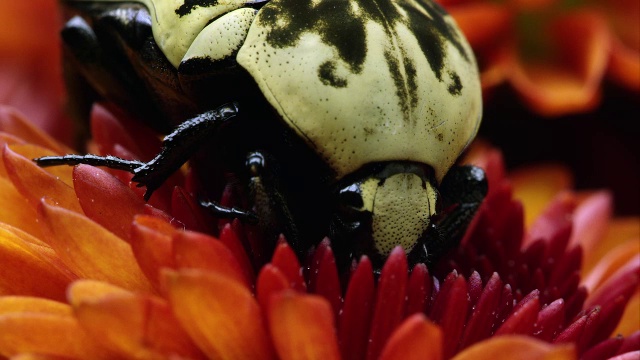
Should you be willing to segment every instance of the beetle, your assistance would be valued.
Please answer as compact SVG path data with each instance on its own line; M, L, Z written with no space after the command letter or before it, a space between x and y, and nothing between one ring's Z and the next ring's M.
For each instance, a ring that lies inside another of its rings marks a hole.
M66 23L62 31L68 88L76 111L86 117L90 103L105 98L162 133L178 127L164 138L162 151L149 162L125 160L110 156L82 155L51 156L33 159L41 166L88 164L130 171L139 186L146 186L146 199L199 149L207 148L204 162L212 169L225 169L249 200L245 208L230 208L211 201L200 201L215 214L257 223L271 237L283 232L300 257L327 235L342 263L366 254L379 266L395 246L402 245L412 262L434 262L444 251L458 243L488 190L483 170L472 166L453 165L476 134L481 120L482 104L478 70L472 51L451 17L430 0L166 0L63 0Z

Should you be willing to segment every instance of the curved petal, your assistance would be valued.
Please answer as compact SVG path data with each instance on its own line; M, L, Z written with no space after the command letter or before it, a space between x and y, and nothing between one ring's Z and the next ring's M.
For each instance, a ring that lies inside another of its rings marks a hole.
M25 240L29 235L0 223L0 272L0 294L25 295L36 296L59 300L64 300L66 286L72 281L73 277L56 259L52 249L43 244L38 244L34 241Z
M20 229L27 232L37 238L42 238L42 233L38 223L35 209L29 203L17 190L13 185L13 183L6 178L0 177L0 204L5 204L0 207L0 222Z
M293 291L285 291L273 296L269 304L269 324L275 347L280 358L284 360L309 360L313 359L322 360L340 359L337 341L335 334L334 316L330 304L322 297L311 295L304 295L298 294Z
M173 253L172 236L177 230L167 222L162 219L153 216L139 215L134 220L132 228L132 234L131 247L138 264L145 275L157 290L161 290L160 269L165 268L176 268Z
M190 336L203 352L211 358L240 359L273 359L274 355L259 306L252 294L245 286L229 278L216 273L193 269L185 269L178 271L172 271L166 270L162 273L169 300L175 315ZM251 343L246 343L249 338Z
M72 309L68 304L38 297L18 296L2 296L0 299L0 316L12 313L37 313L63 316L72 315Z
M75 318L71 315L51 314L23 312L7 314L0 316L0 355L8 357L25 352L40 353L84 359L115 359L114 354L107 351L89 337L82 329Z
M614 334L623 336L627 337L640 330L640 288L633 296L629 301L626 307L621 319L613 333Z
M529 166L513 171L509 175L513 188L513 198L522 201L525 209L525 223L528 229L532 225L535 219L539 217L547 206L559 192L571 189L573 186L573 179L570 171L566 167L556 164L539 164L541 165Z
M41 198L45 196L49 197L58 204L63 207L81 214L82 212L73 188L57 177L39 167L32 161L11 150L7 145L3 150L3 158L6 169L10 179L18 191L28 200L32 207L37 208Z
M135 215L145 213L145 202L127 186L108 173L96 167L85 165L78 165L73 168L73 184L80 204L85 214L90 218L125 241L129 241L131 226Z
M574 112L584 112L592 109L599 101L599 87L607 65L610 43L610 35L605 21L597 12L584 10L569 13L556 19L549 25L546 36L554 44L549 44L555 51L555 59L549 59L547 54L547 61L533 61L532 59L522 58L514 63L514 68L509 80L523 99L535 111L544 116L557 116ZM540 36L538 33L530 36Z
M623 43L619 40L613 40L611 55L609 61L608 76L618 83L636 92L640 92L640 51L634 50Z
M640 253L640 244L634 239L640 239L640 217L636 216L631 217L617 218L612 219L605 235L598 243L596 247L591 252L585 256L583 269L585 273L589 273L592 269L600 263L601 259L605 258L610 253L620 246L633 241L637 246L636 253Z
M139 268L129 244L87 218L64 208L53 205L43 200L38 210L39 218L44 225L47 235L48 242L54 249L64 263L76 274L83 278L103 280L125 288L146 291L151 291L151 286Z
M490 360L513 359L514 354L518 354L518 360L548 360L577 359L577 355L573 346L564 344L558 345L553 345L543 341L535 339L531 337L514 335L508 335L493 338L476 344L466 349L453 358L453 360Z
M380 360L417 360L421 359L428 360L441 360L443 357L443 344L442 340L443 334L439 327L432 323L422 314L415 314L406 319L394 332L383 349Z
M137 294L100 282L89 280L81 280L74 283L69 290L69 297L74 309L74 313L80 324L91 336L102 344L128 358L145 359L158 359L163 358L163 354L173 354L192 359L202 358L202 355L192 342L173 315L169 305L166 301L149 295Z
M0 105L0 131L12 134L28 143L44 147L58 154L68 153L72 151L69 149L29 121L16 109L10 106Z

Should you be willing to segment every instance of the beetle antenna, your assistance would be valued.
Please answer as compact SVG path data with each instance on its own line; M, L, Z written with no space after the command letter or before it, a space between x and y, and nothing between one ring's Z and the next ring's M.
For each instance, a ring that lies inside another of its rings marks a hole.
M83 164L95 166L102 166L114 169L127 171L133 173L135 169L146 164L142 162L134 160L127 160L109 155L104 157L91 154L83 155L79 155L69 154L71 155L57 156L48 156L32 159L38 166L45 167L64 165L75 166L73 165Z

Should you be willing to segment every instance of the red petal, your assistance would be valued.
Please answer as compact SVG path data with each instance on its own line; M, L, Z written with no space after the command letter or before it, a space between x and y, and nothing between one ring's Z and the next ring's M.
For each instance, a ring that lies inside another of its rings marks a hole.
M74 167L73 176L75 190L84 213L90 218L124 240L129 241L131 226L135 215L144 213L145 202L127 186L108 173L98 168L86 165L79 165Z
M279 268L276 267L271 264L266 264L261 270L258 276L256 287L257 298L260 305L265 313L269 308L269 304L273 295L288 289L291 289L291 285L289 281Z
M370 261L367 257L363 257L351 277L346 294L342 313L340 317L339 328L340 349L343 359L364 359L366 354L373 303L374 289L374 283L372 266Z
M234 256L238 261L245 272L246 276L252 284L255 278L253 267L250 260L246 250L230 224L226 224L220 232L219 239L234 255Z
M501 292L503 285L497 273L494 273L487 283L477 303L465 328L460 347L462 349L469 346L490 336L496 317L497 310L501 299Z
M382 352L379 360L417 360L421 359L428 360L439 360L443 358L442 332L439 327L428 321L423 314L415 314L404 321L392 335Z
M328 302L322 297L311 295L300 295L292 291L287 291L274 296L270 302L269 321L274 344L280 358L284 360L325 359L340 359L333 318L333 312Z
M417 313L424 313L426 309L428 299L431 293L431 278L427 268L424 264L417 264L413 269L410 276L407 291L407 303L405 311L405 317Z
M563 328L565 317L565 308L563 299L557 299L539 312L536 322L534 332L534 336L542 340L549 341L556 337Z
M458 348L466 321L470 302L468 296L467 283L464 277L451 272L445 281L443 288L435 300L430 316L436 324L440 325L441 329L446 336L444 340L443 348L444 358L451 358Z
M498 329L495 334L495 336L513 334L532 335L533 333L534 326L540 310L539 300L536 298L525 303L520 307L514 310L511 315Z
M328 245L326 249L322 254L322 257L318 260L317 265L318 267L316 272L317 274L315 285L312 289L313 292L326 298L332 306L336 320L342 305L342 300L341 291L335 259L331 249Z
M306 292L306 285L304 281L303 272L302 268L294 252L284 239L285 238L281 236L274 252L271 262L271 264L279 269L286 277L290 283L291 288L302 292Z
M387 340L395 329L400 323L404 314L408 267L405 253L401 247L396 247L389 255L381 272L376 293L376 298L373 316L371 324L371 330L367 358L372 359L378 358Z
M156 290L161 289L160 284L160 269L165 267L172 268L176 267L173 255L172 240L173 233L177 231L170 224L156 217L148 216L137 216L134 220L131 233L131 246L137 262L143 272L153 285Z
M173 249L175 262L178 268L191 268L214 271L222 275L239 282L249 288L251 285L245 276L245 272L241 269L239 264L232 254L221 242L214 238L200 233L185 231L177 231L173 236Z
M171 200L171 205L172 215L186 227L184 229L206 233L212 233L212 225L214 222L212 218L207 218L203 212L201 207L191 194L187 193L182 187L174 187Z
M249 290L243 285L226 277L214 272L206 272L194 269L185 269L177 272L171 271L163 271L165 287L168 291L168 296L175 315L187 332L202 351L210 358L242 359L270 359L274 358L273 352L263 320L259 305Z

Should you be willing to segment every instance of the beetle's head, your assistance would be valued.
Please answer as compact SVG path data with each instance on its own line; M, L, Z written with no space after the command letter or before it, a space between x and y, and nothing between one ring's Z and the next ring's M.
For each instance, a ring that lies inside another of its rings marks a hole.
M334 219L334 229L339 233L349 233L351 238L357 239L356 252L361 252L369 255L386 257L397 245L402 246L408 254L423 238L429 226L431 216L436 212L436 205L439 195L432 169L426 165L409 162L388 162L368 167L343 183L338 190L336 215Z

